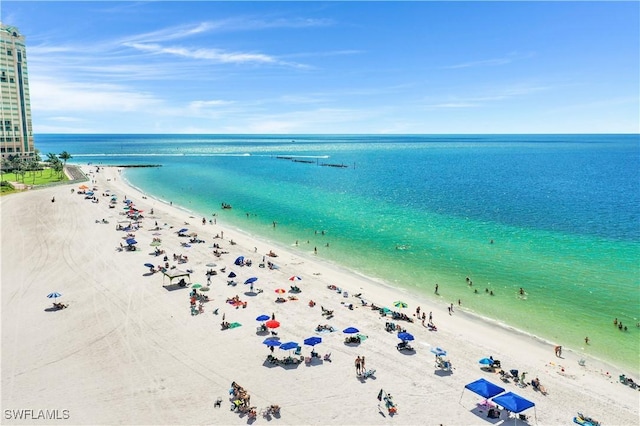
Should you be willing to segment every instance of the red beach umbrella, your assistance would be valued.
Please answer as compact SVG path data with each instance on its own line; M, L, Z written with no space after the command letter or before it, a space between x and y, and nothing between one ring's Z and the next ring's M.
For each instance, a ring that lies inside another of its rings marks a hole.
M279 288L275 290L276 293L281 294L285 293L286 291L285 289Z
M278 321L274 320L268 320L270 321L266 321L265 324L268 328L277 328L281 325L280 324Z

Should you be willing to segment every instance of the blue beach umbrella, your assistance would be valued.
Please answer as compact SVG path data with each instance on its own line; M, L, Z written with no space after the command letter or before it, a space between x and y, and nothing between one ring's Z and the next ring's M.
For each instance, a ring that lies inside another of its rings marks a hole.
M57 292L54 292L49 294L48 293L47 298L54 298L54 299L62 296L61 294Z
M268 346L281 346L281 342L277 340L269 338L263 341L263 345L264 344Z
M247 279L244 283L245 284L249 284L253 283L259 279L256 277L251 277Z
M479 360L479 363L485 365L489 365L493 364L493 360L492 360L488 358L483 358Z
M429 350L437 356L446 356L447 352L443 349L439 347L436 347Z
M290 350L295 349L299 346L297 342L289 341L291 342L287 342L280 345L280 349L285 350Z
M304 344L307 345L314 346L322 342L322 340L320 337L314 336L304 340Z
M179 233L183 233L188 231L188 229L187 228L183 228L178 231L176 232Z
M244 256L239 256L234 262L235 265L241 265L244 261Z
M154 265L150 263L145 263L144 266L148 268L154 268Z
M270 319L270 316L268 315L263 315L265 314L258 316L256 319L256 321L266 321Z
M237 276L233 271L229 273L228 276L229 278L233 278Z
M414 336L411 334L407 332L401 332L399 333L398 333L397 337L404 341L412 341L414 340Z
M358 333L360 331L357 328L353 327L349 327L345 329L344 328L343 333L350 334Z
M126 238L126 242L128 245L132 245L137 244L137 241L136 240L132 238L128 238L127 240Z

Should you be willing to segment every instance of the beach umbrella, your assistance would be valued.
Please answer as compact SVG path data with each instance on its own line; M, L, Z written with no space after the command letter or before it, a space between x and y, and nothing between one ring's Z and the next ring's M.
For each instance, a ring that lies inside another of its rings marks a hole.
M253 283L259 279L256 277L251 277L247 279L244 283L245 284L249 284Z
M414 336L411 334L407 332L401 332L399 333L398 333L397 337L404 341L412 341L414 340Z
M265 322L265 325L269 328L277 328L281 325L280 324L277 320L269 320Z
M519 413L527 409L535 406L535 403L524 398L512 392L508 392L501 395L493 397L492 400L495 403L503 407L507 410L515 413Z
M199 290L204 291L208 291L211 289L207 286L203 287Z
M244 260L244 256L239 256L234 262L235 265L239 265L243 264Z
M54 292L49 294L48 293L47 298L54 298L54 299L62 296L61 294L57 292Z
M183 233L188 231L188 229L187 228L183 228L178 231L176 232L179 233Z
M228 276L229 278L233 278L237 276L233 271L229 273Z
M478 361L481 364L485 365L489 365L493 364L493 360L489 358L483 358Z
M202 287L202 285L198 283L194 284L190 287L193 289L203 288Z
M394 301L394 306L398 308L406 308L408 307L407 303L406 303L402 301L396 301L395 303Z
M279 288L273 291L277 292L275 293L282 294L286 292L286 290L285 289Z
M314 346L322 342L322 340L320 337L314 336L304 340L304 344L307 345Z
M437 356L446 356L447 352L443 349L439 347L436 347L429 350Z
M353 327L349 327L345 329L344 328L343 333L350 334L358 333L360 331L357 328Z
M270 319L270 316L268 315L263 315L265 314L258 316L256 319L256 321L266 321Z
M208 263L204 266L209 267L211 267L212 268L217 266L217 264L213 263Z
M295 349L299 346L297 342L289 341L291 342L287 342L280 345L280 349L285 350L290 350Z
M80 185L79 188L80 189L88 189L88 186L87 186L83 184L84 185Z
M154 268L154 265L150 263L145 263L144 266L148 268Z
M298 276L292 276L288 279L291 281L298 281L302 280L302 278Z
M128 238L127 240L126 238L126 242L128 245L132 245L137 244L137 241L136 240L132 238Z
M268 346L280 346L281 344L281 342L277 340L270 338L263 340L263 344L264 344Z
M159 241L154 241L150 243L150 246L160 246L161 244L161 242Z

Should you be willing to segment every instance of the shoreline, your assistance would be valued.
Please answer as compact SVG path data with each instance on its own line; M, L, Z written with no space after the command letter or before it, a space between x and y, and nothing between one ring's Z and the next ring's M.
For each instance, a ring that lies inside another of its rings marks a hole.
M409 287L397 286L379 277L371 276L359 271L350 269L329 259L314 256L312 252L293 250L285 244L268 238L264 236L248 232L237 226L224 223L220 225L232 231L242 233L246 238L255 239L278 247L280 251L291 251L292 255L304 258L308 261L323 263L328 267L339 270L343 273L356 275L371 284L382 287L390 291L400 291L419 301L422 305L438 305L443 312L447 311L440 306L447 303L443 300L435 297L425 290L421 292ZM550 351L556 344L562 344L564 351L569 351L579 358L591 359L599 364L602 370L611 371L615 370L628 371L635 376L640 376L640 368L635 369L630 365L619 364L614 361L604 359L592 354L581 353L580 347L567 346L563 343L555 342L548 338L519 328L503 321L498 320L469 309L463 306L456 306L456 309L468 316L471 321L481 321L492 327L498 327L506 332L527 338L548 346ZM123 178L127 185L137 191L140 195L161 203L168 207L172 207L191 215L201 216L202 212L193 211L179 204L173 205L167 200L148 194L128 180L125 174ZM100 166L116 168L118 166L104 166Z
M393 394L399 410L392 422L406 424L458 424L486 424L486 416L479 417L477 404L482 398L464 390L464 384L482 377L535 402L536 410L525 411L540 424L568 423L577 410L608 424L630 424L638 420L638 392L618 383L618 374L625 372L588 356L585 367L578 365L579 355L567 350L560 359L554 356L552 345L456 308L452 316L439 304L319 258L286 250L286 246L251 235L216 219L216 225L201 225L196 213L143 194L111 168L101 167L101 173L89 175L97 180L98 192L109 189L119 196L117 208L108 210L106 196L97 204L69 192L68 186L3 197L2 292L2 408L53 407L70 410L72 424L110 424L133 423L156 424L246 424L247 418L229 410L226 393L232 380L247 388L258 408L274 403L282 406L282 416L271 420L280 424L387 424L391 419L379 410L376 396L381 388ZM143 263L161 260L147 254L154 220L161 228L162 248L170 252L188 254L193 283L204 282L205 263L212 261L238 273L238 287L227 286L225 274L214 277L204 315L190 315L186 290L167 291L157 274L147 276ZM255 316L274 312L281 323L278 335L301 343L305 356L310 349L301 340L314 334L315 324L328 322L339 330L356 325L369 338L356 348L342 344L342 332L321 334L320 354L331 352L332 361L290 368L268 366L264 360L269 352L255 332ZM395 321L415 335L416 354L406 355L396 350L397 336L384 330L385 319L352 296L360 291L364 300L385 307L400 299L410 306L402 311L412 318L417 305L433 312L438 332L430 332L418 322ZM154 215L146 217L136 236L142 251L129 253L113 251L122 235L113 229L119 218L124 194L143 210L154 209ZM498 374L480 370L477 360L490 355L501 360L503 369L516 368L529 373L528 380L538 376L550 394L545 397L531 388L502 383ZM301 275L299 301L274 304L275 287L288 288L293 275ZM187 222L207 242L183 249L174 230ZM353 358L366 354L368 367L378 370L374 379L359 380L353 376ZM432 347L445 347L454 368L450 375L433 367ZM70 308L57 312L43 312L50 303L44 296L55 289ZM243 326L230 330L219 330L220 317L211 314L216 307ZM258 277L257 286L265 292L249 297L242 283L250 274ZM279 269L257 268L263 255L273 249ZM237 310L221 302L237 293L250 305ZM208 243L217 241L230 253L214 261ZM233 259L242 253L257 266L234 268ZM321 314L320 305L336 311L335 318L328 320ZM350 293L348 297L326 288L333 284ZM214 408L217 397L223 397L223 409ZM19 223L33 225L8 232ZM214 234L224 232L224 238L211 240ZM108 225L94 222L107 217ZM306 306L310 297L318 306ZM56 195L56 203L49 202L51 193ZM347 309L346 302L355 304L354 310ZM503 414L504 424L514 422Z

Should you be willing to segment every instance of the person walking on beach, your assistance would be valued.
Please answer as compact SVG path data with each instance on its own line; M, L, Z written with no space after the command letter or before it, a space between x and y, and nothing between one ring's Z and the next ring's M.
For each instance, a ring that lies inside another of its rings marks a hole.
M363 374L366 370L365 365L365 358L366 357L362 356L361 361L361 371Z
M429 323L432 323L432 311L430 311L429 316Z
M562 351L562 346L555 346L555 354L557 357L561 357Z
M358 355L355 361L356 374L359 375L361 370L361 359Z
M585 338L585 344L589 345L587 344L589 344L589 340L588 336L586 337Z

